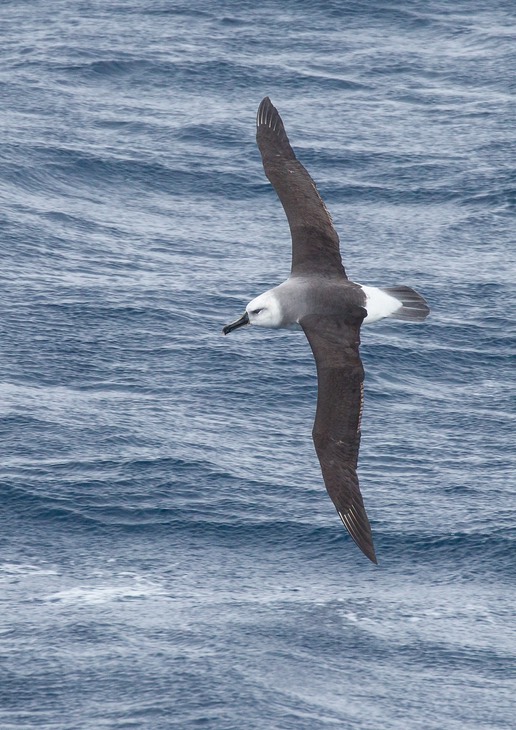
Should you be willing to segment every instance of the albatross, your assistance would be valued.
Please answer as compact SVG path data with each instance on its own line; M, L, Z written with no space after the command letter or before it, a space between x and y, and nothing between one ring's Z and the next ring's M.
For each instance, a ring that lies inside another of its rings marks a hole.
M364 286L349 280L341 259L338 236L329 213L312 179L293 151L278 111L267 96L260 104L257 115L257 144L261 154L265 173L277 193L288 220L292 241L291 273L287 280L250 301L242 317L222 328L225 335L246 325L274 328L303 329L315 359L318 383L317 405L312 435L324 482L341 520L356 544L373 563L377 564L371 529L360 490L357 469L364 390L364 371L359 352L361 326L387 317L414 322L424 321L430 310L422 296L408 286L380 287Z

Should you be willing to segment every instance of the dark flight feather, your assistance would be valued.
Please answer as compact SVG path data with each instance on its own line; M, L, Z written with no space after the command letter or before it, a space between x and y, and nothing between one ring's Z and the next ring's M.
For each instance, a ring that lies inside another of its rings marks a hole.
M341 315L327 316L310 315L302 319L300 323L310 344L317 365L318 389L317 407L313 430L313 439L326 488L344 525L357 545L372 562L377 563L370 526L359 487L358 477L356 472L360 440L360 426L363 402L363 388L364 372L359 353L360 335L360 326L367 313L364 308L356 306Z
M257 116L257 142L262 158L265 174L274 187L287 216L292 236L292 276L301 276L305 274L346 277L339 249L339 238L333 226L331 217L317 190L316 185L302 164L298 161L290 144L281 118L268 97L261 102Z

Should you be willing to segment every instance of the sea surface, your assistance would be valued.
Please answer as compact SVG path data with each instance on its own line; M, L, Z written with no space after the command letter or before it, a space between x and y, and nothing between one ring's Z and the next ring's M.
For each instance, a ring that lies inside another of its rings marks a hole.
M0 450L0 727L4 730L93 730L107 728L242 730L511 730L516 718L515 404L516 154L516 7L513 1L221 0L3 0L0 7ZM388 320L363 328L361 352L367 374L359 473L380 563L377 568L360 553L342 526L324 488L311 437L316 395L315 365L303 333L246 328L223 338L220 328L240 315L249 299L286 278L290 265L290 236L283 210L264 175L254 138L256 109L266 94L278 107L295 150L316 181L339 231L344 262L351 278L372 285L409 284L426 296L433 313L419 326Z

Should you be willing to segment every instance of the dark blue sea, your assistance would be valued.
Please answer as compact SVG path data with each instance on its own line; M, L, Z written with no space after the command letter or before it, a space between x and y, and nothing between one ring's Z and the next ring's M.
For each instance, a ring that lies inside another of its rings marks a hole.
M0 9L0 263L0 601L0 727L4 730L95 730L102 728L245 730L511 730L516 716L514 353L516 162L516 10L511 0L372 0L285 0L201 2L194 0L3 0ZM426 296L433 313L418 326L390 320L363 327L361 352L367 374L359 473L380 563L375 567L355 548L326 493L311 438L316 396L315 364L303 333L246 328L223 338L221 327L241 315L248 300L287 277L290 267L290 234L283 210L264 174L254 137L256 108L266 94L277 105L298 156L315 179L339 231L344 262L351 279L369 285L409 284Z

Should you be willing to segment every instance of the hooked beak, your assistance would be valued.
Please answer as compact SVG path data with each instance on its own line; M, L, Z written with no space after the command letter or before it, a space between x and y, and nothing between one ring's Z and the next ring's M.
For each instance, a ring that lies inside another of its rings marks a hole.
M243 316L234 322L227 325L223 327L223 332L225 336L232 331L238 328L249 324L249 317L247 311L243 315Z

